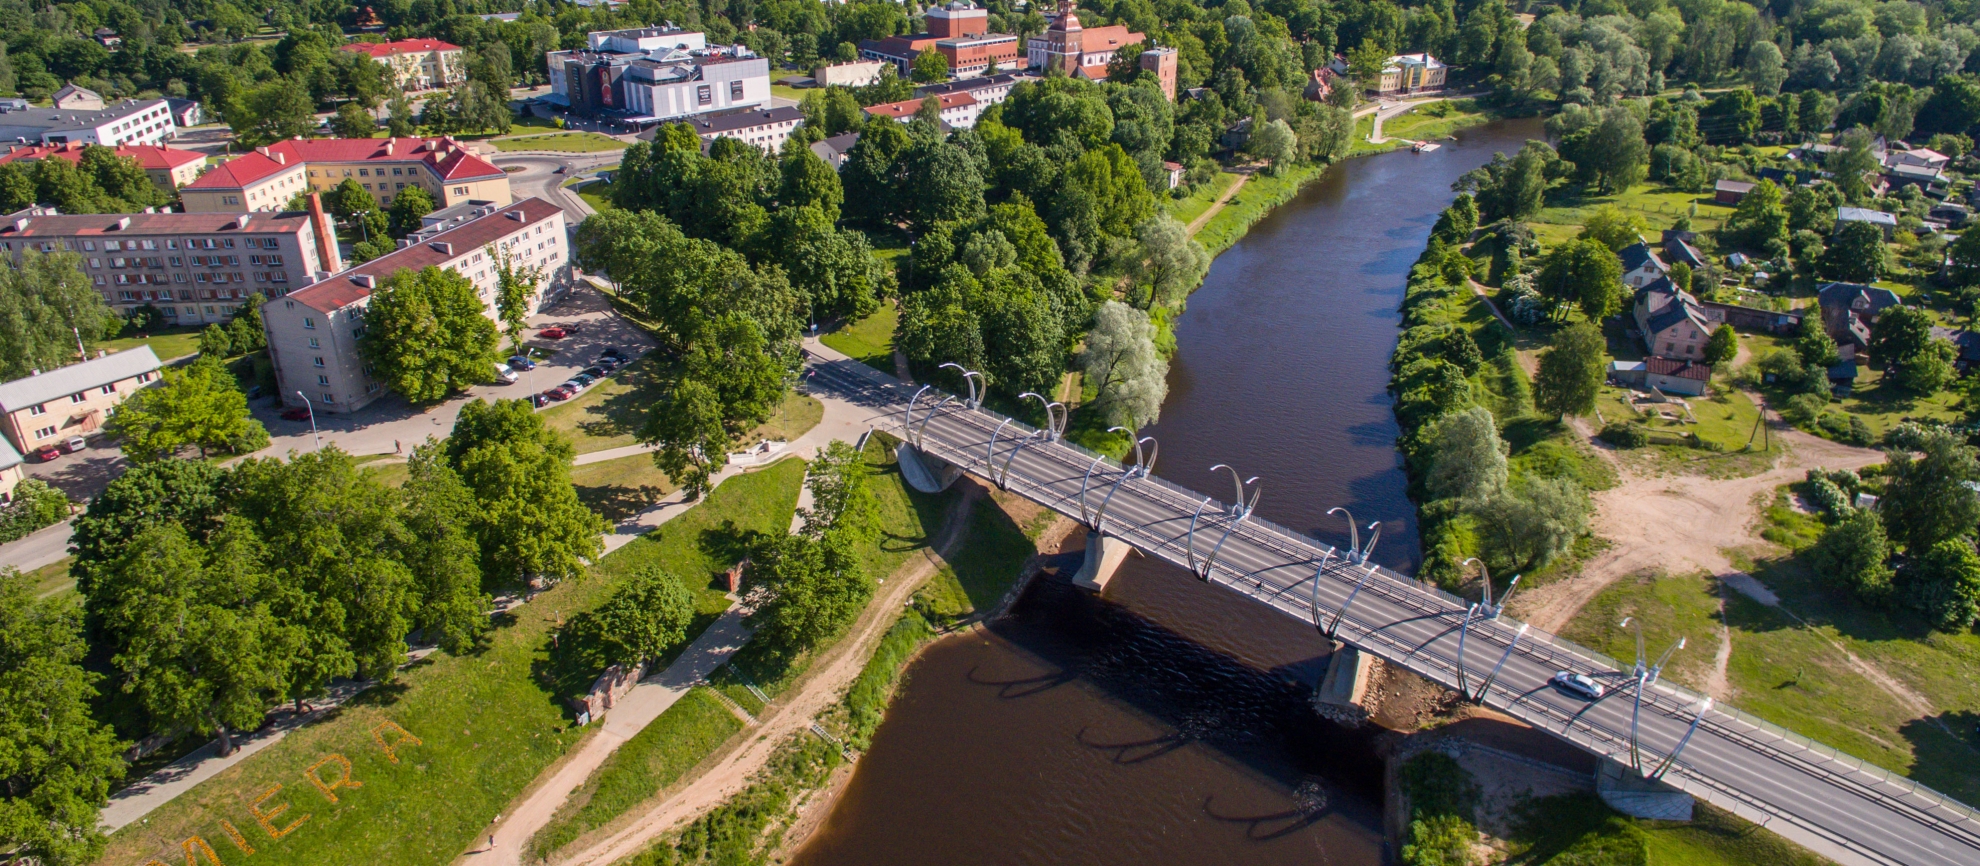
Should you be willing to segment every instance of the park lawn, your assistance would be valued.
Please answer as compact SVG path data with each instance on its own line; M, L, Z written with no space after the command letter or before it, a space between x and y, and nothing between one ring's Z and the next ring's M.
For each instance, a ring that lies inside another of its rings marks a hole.
M393 462L361 466L360 472L383 485L396 488L401 487L409 478L409 463L403 460L398 460Z
M614 525L637 514L678 488L657 466L651 454L641 453L574 467L570 476L581 502Z
M1717 383L1702 397L1682 397L1690 407L1690 413L1676 403L1630 405L1624 398L1631 390L1604 385L1597 399L1597 426L1620 420L1638 424L1650 431L1651 445L1623 455L1639 455L1660 470L1718 478L1741 477L1768 469L1784 446L1764 431L1755 436L1760 409L1746 393ZM1696 435L1704 447L1688 443L1686 435Z
M1383 131L1384 137L1414 140L1434 140L1446 137L1460 129L1492 120L1490 113L1481 110L1475 100L1464 99L1420 106L1384 122ZM1440 109L1432 106L1445 106Z
M1297 165L1286 168L1282 174L1274 176L1261 172L1252 176L1241 189L1228 200L1223 208L1194 235L1213 256L1221 253L1239 240L1253 224L1296 195L1305 183L1318 177L1326 170L1325 166Z
M800 461L782 461L758 472L731 478L701 504L601 560L586 578L556 586L503 616L482 647L462 657L440 652L409 668L390 686L372 689L334 713L201 784L112 836L103 864L184 861L207 845L231 863L247 855L229 836L236 831L260 864L385 863L401 866L443 866L474 845L498 813L580 738L565 702L598 674L552 652L551 636L566 620L601 603L636 568L655 564L683 577L696 590L698 614L688 635L690 641L730 604L712 585L734 551L723 543L746 531L781 532L788 527L804 469Z
M1656 233L1669 228L1695 204L1698 214L1692 221L1694 230L1702 234L1714 231L1734 211L1731 207L1715 204L1711 193L1693 193L1642 183L1621 195L1593 196L1556 192L1545 207L1530 220L1543 247L1549 247L1579 234L1581 225L1601 207L1612 206L1636 216L1644 226L1646 238L1654 240Z
M772 96L801 102L805 95L805 91L788 85L780 84L771 84Z
M117 352L135 348L141 345L149 345L160 360L165 361L198 353L198 338L203 326L171 326L152 331L141 337L123 337L94 343L94 348Z
M893 340L898 318L898 309L890 302L884 302L875 313L859 321L843 324L835 330L821 336L820 341L827 346L867 365L890 375L894 374L893 353Z
M763 441L792 442L817 425L822 419L824 408L822 402L808 395L788 390L769 418L742 437L739 447L746 447Z
M1242 176L1236 173L1219 171L1212 182L1200 187L1184 198L1168 200L1164 205L1172 217L1186 225L1195 220L1213 204L1218 197Z
M75 582L70 573L70 567L73 562L73 556L65 558L27 573L34 581L33 591L36 597L41 598L74 591Z
M525 151L549 151L579 153L591 153L625 149L626 144L619 140L602 134L584 131L541 134L491 140L495 147L502 152Z
M540 414L546 426L566 436L579 454L636 444L638 431L644 422L646 409L664 396L663 365L655 359L641 358L617 370L576 397L544 410Z
M592 207L595 211L602 212L614 209L615 205L612 202L612 182L602 180L586 184L573 190L577 195ZM565 185L568 187L575 186L582 179L575 179Z
M1670 866L1741 866L1764 863L1773 866L1817 866L1829 863L1767 830L1704 803L1697 804L1689 823L1651 821L1627 817L1610 809L1592 794L1584 793L1529 800L1519 806L1521 822L1508 841L1512 854L1505 862L1524 866L1645 863Z

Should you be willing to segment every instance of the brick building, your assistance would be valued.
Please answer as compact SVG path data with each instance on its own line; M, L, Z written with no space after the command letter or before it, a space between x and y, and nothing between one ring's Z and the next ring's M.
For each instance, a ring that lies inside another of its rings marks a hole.
M903 78L910 74L915 56L932 49L946 58L952 78L968 78L992 73L992 68L1002 71L1020 67L1022 59L1018 36L988 32L988 11L966 0L953 0L947 4L931 7L925 15L926 32L908 36L892 36L876 40L862 40L858 46L861 59L892 63Z
M328 192L346 179L355 180L384 207L388 207L397 193L412 185L425 188L439 208L474 200L507 203L512 198L507 174L451 137L370 139L292 139L261 147L218 165L180 191L185 210L197 212L280 211L300 192Z
M1146 36L1119 25L1085 28L1079 20L1072 0L1061 0L1058 10L1044 34L1031 38L1027 45L1027 60L1030 67L1037 70L1057 69L1069 76L1080 76L1097 81L1107 78L1107 67L1119 50L1145 42Z

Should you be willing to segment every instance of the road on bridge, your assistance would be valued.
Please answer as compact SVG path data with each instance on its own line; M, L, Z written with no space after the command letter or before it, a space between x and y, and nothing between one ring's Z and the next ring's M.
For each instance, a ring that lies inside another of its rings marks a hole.
M1637 712L1639 766L1649 772L1686 741L1662 781L1758 823L1841 863L1971 866L1980 862L1980 822L1969 809L1887 771L1703 701L1701 697L1663 681L1643 689L1640 711L1635 709L1635 676L1604 657L1506 619L1473 618L1459 647L1465 603L1390 571L1351 564L1329 545L1253 518L1237 519L1227 505L1152 477L1125 476L1120 464L1035 434L1032 428L932 391L913 404L912 436L927 452L1068 516L1085 520L1119 482L1105 513L1103 530L1148 554L1203 574L1205 559L1216 557L1208 579L1304 622L1338 623L1337 638L1454 689L1463 683L1474 697L1489 682L1482 702L1599 755L1631 765L1629 731ZM812 363L811 388L828 389L871 406L893 408L897 434L906 434L912 389L857 362ZM1548 680L1561 669L1585 674L1606 685L1606 695L1591 703L1554 689Z

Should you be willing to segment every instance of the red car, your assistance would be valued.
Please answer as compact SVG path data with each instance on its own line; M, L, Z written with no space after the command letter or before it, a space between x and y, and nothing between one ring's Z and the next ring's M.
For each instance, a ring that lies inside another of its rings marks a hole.
M543 339L555 340L564 338L568 333L564 328L556 327L551 327L540 330L538 336Z
M308 407L293 407L282 412L280 416L283 420L294 421L305 421L310 419L311 411Z
M42 447L36 450L35 454L37 458L43 462L51 462L59 458L62 452L58 446L51 444Z
M552 401L561 401L569 398L573 394L570 390L560 385L559 387L547 390L541 395Z

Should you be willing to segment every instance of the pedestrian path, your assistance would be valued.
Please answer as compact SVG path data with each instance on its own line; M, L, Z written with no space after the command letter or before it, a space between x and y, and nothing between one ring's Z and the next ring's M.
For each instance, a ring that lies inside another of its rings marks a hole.
M72 534L74 517L44 528L0 547L0 569L11 565L23 572L29 572L60 561L69 556L68 549Z

